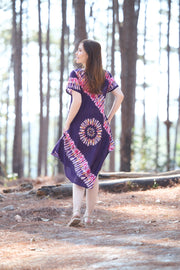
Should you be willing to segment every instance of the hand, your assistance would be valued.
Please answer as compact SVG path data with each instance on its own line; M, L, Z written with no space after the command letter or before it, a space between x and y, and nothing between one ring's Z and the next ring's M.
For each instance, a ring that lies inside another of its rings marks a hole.
M108 120L109 124L111 124L111 120L109 118Z
M67 131L69 129L70 125L66 123L65 124L65 125L63 129L63 133Z

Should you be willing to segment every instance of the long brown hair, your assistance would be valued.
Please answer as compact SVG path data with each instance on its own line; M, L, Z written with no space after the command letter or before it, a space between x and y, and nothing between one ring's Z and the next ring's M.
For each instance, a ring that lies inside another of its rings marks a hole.
M83 44L84 49L88 55L88 57L85 70L86 72L89 88L89 92L93 94L101 94L101 92L102 86L105 80L105 73L102 66L101 46L99 43L93 40L90 40L86 39L80 42Z

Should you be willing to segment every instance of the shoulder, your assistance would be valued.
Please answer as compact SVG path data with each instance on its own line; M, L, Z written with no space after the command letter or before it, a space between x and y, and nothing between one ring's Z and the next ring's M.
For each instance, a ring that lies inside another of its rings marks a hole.
M70 76L70 77L74 78L78 78L80 75L81 77L84 72L84 70L82 69L75 69L71 71Z
M70 73L70 77L77 77L76 73L76 69L72 70Z
M112 78L112 76L110 72L106 70L105 71L105 79L110 80L108 79Z
M105 70L105 81L107 81L109 85L110 83L111 85L111 83L114 79L112 75L109 71Z
M114 79L114 78L110 72L109 71L105 71L105 81L107 82L108 86L108 87L107 91L110 92L114 90L114 89L118 87L118 85Z

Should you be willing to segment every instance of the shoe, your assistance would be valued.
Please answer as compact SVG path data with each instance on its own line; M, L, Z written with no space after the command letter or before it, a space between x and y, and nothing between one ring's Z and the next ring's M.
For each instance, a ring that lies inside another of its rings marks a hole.
M87 225L92 225L93 223L93 218L92 218L89 216L84 216L84 223Z
M76 216L78 215L74 216L73 216L68 224L69 227L72 227L70 226L75 227L79 225L81 221L80 216Z

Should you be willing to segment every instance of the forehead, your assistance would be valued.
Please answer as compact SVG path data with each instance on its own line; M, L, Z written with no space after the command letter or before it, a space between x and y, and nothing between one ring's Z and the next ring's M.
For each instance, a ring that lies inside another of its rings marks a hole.
M80 43L78 47L78 49L82 49L83 51L84 48L83 43Z

